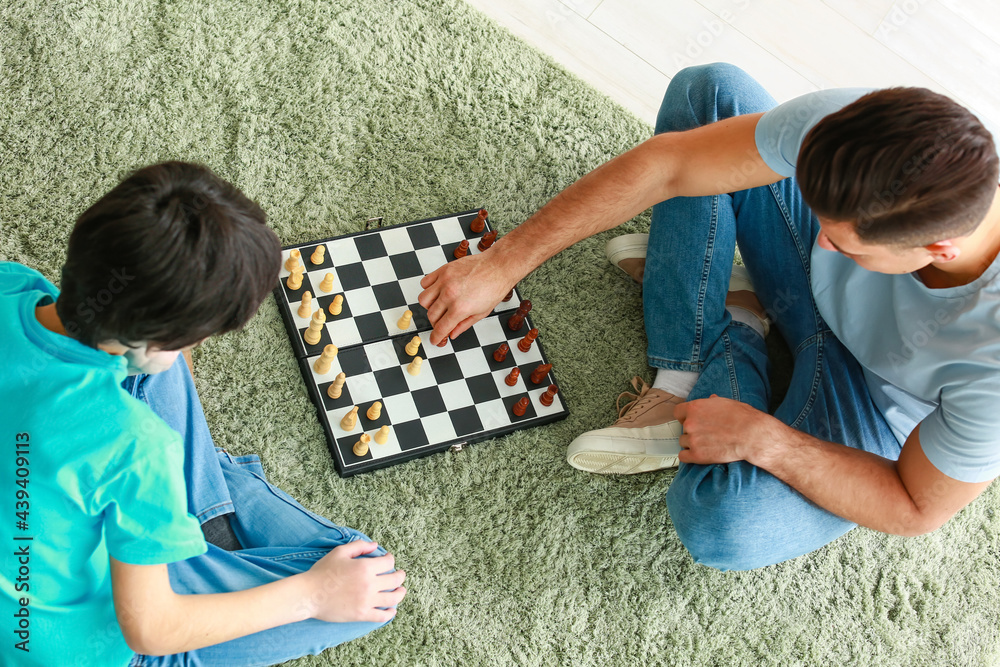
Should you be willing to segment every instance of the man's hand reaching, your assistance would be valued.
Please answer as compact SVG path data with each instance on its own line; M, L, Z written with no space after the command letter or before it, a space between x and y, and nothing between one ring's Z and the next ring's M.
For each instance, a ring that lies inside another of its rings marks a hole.
M508 276L497 267L489 252L481 254L470 255L448 263L425 276L420 283L424 290L418 297L419 303L427 309L428 318L433 327L430 339L432 345L443 345L448 338L455 338L491 312L514 285Z

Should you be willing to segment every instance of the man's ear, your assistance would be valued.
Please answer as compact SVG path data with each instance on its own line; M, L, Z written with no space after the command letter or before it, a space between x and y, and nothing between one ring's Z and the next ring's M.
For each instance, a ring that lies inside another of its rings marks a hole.
M951 240L944 240L925 246L925 248L934 258L934 262L949 262L959 258L962 249Z

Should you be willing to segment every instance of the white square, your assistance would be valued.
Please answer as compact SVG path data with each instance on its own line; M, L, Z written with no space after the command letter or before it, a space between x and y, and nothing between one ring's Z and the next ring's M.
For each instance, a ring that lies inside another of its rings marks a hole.
M361 315L373 313L379 311L377 300L371 287L366 287L344 292L345 301L349 306L352 316L357 317Z
M494 346L507 341L506 336L497 317L498 316L489 316L474 325L474 329L481 345L488 347Z
M508 426L511 424L511 418L507 413L506 407L502 400L497 399L476 405L477 412L483 425L484 431L491 431Z
M381 400L381 393L379 388L372 373L364 373L358 375L348 376L346 385L349 389L351 397L355 405L376 400Z
M370 368L374 371L387 369L399 365L398 357L391 340L387 340L376 343L367 345L365 348Z
M422 340L425 359L433 359L448 355L453 354L454 350L450 339L446 339L445 345L442 347L430 345L430 332L424 332L420 334Z
M466 238L465 233L457 217L453 217L440 220L434 223L434 228L439 242L442 246L451 243L457 243ZM470 246L476 245L470 240Z
M388 415L393 424L398 424L418 419L419 415L417 411L411 395L407 394L400 394L382 398L383 404Z
M501 369L503 370L494 371L493 376L501 396L506 397L516 395L524 392L527 388L525 383L527 378L519 376L516 383L512 386L508 386L505 380L512 369Z
M323 374L318 373L315 368L316 361L320 358L321 355L310 356L307 361L314 381L317 386L322 383L333 381L338 373L343 372L339 362L339 357L335 357L331 364L331 368L327 373Z
M546 416L557 413L564 409L559 391L553 396L553 403L549 406L542 405L538 398L545 392L549 385L545 385L535 390L529 391L529 396L538 416Z
M424 276L415 276L413 277L400 280L399 284L407 303L412 305L418 303L418 296L423 291L423 287L419 284Z
M381 235L383 243L389 255L394 255L412 251L413 247L412 243L406 228L393 228L383 231Z
M464 379L446 383L439 385L443 400L446 406L450 410L454 410L472 405L475 403L467 384Z
M391 261L388 257L380 257L367 260L362 264L371 285L396 282L397 278L393 267Z
M463 374L467 378L489 373L490 371L489 364L482 349L478 347L468 350L460 351L456 353L456 357Z
M410 391L427 388L435 385L435 378L432 370L428 367L434 361L425 359L421 367L420 373L415 376L410 374L407 370L408 366L403 366L403 371Z
M424 429L431 443L448 441L456 438L456 434L451 419L447 413L434 414L423 418L422 423Z
M520 296L515 288L513 297L507 301L501 301L494 309L495 312L504 312L516 310L520 303Z
M332 342L339 347L345 347L357 344L361 342L361 338L360 333L355 322L351 317L342 319L328 320L326 326Z
M354 239L355 238L348 238L344 239L336 240L327 243L329 254L335 266L342 266L356 263L361 261Z
M519 343L523 338L523 336L510 341L510 347L514 360L517 365L534 364L536 365L542 363L542 359L537 342L537 338L527 352L522 352L519 347Z
M383 318L390 336L394 336L401 333L415 331L416 326L412 320L406 329L399 329L397 325L404 313L408 310L407 306L401 306L382 311Z
M427 274L432 272L447 262L445 254L440 246L433 246L416 250L416 254L423 272Z

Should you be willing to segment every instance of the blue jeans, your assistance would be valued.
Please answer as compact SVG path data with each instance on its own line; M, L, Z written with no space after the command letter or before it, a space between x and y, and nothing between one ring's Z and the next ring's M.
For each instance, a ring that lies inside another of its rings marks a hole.
M897 459L901 448L871 399L859 364L828 328L815 306L810 287L810 253L819 230L818 222L803 200L795 180L789 177L775 184L714 196L671 199L654 206L643 286L644 312L650 366L658 368L700 371L700 378L689 396L691 400L717 394L767 411L769 403L768 359L764 339L750 327L732 320L724 306L735 248L737 244L758 296L792 353L794 363L789 390L774 415L784 423L815 437ZM697 562L721 569L753 569L782 561L819 549L856 525L821 508L766 471L744 461L717 465L681 464L665 499L678 536ZM672 79L659 112L655 132L683 131L730 117L767 111L777 103L743 70L721 63L684 69Z
M265 584L305 571L334 548L352 541L369 539L356 530L337 526L302 507L299 503L267 481L257 455L234 457L213 445L189 369L181 356L170 369L158 374L128 377L122 386L139 399L148 403L155 413L183 437L185 448L184 470L188 494L188 511L203 523L215 517L230 513L230 524L244 549L230 552L211 544L204 555L167 565L171 586L177 594L198 594L237 591ZM135 655L131 667L182 665L188 667L216 665L265 666L312 654L363 635L380 626L374 623L329 623L312 619L263 631L217 645L179 654L158 657ZM380 546L371 556L385 554Z

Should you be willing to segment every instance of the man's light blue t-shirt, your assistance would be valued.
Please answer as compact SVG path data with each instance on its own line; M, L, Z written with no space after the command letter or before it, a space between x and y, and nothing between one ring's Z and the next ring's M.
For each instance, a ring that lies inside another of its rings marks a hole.
M811 254L811 286L820 313L835 334L863 366L871 396L902 445L919 423L919 441L926 456L937 469L952 478L966 482L983 482L1000 475L1000 313L1000 259L995 260L979 278L967 285L942 289L930 289L914 274L890 275L867 271L849 258L814 244ZM767 166L782 176L793 177L802 140L817 122L871 91L867 89L836 89L807 94L776 107L763 115L756 128L756 145Z
M35 307L52 302L59 292L37 272L18 264L0 262L0 426L6 454L0 468L0 505L4 519L0 524L0 612L6 621L4 642L0 648L0 665L92 665L124 667L134 655L124 640L114 613L108 555L127 563L144 565L174 562L202 554L208 549L197 520L188 513L181 438L140 401L119 386L126 374L126 361L44 329L35 316Z

